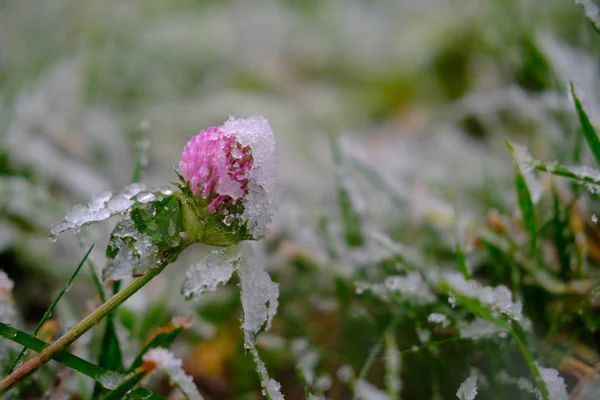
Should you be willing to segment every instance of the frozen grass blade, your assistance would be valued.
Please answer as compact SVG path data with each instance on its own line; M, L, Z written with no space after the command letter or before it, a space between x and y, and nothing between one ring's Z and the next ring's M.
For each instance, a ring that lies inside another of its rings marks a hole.
M70 289L75 278L79 272L81 268L88 258L89 255L94 248L94 244L92 244L78 265L73 273L68 280L66 284L59 293L43 316L33 332L33 336L36 336L43 325L52 315L54 309L66 291L70 290ZM24 347L20 353L11 367L7 374L10 374L18 364L27 352L27 347Z
M537 223L532 195L531 181L528 183L522 169L522 160L514 146L509 142L507 140L506 144L517 164L517 169L515 177L515 184L517 192L519 205L521 212L524 226L528 233L530 238L530 253L534 255L537 247Z
M54 360L72 369L97 381L99 381L111 371L107 370L65 351L57 354ZM0 322L0 336L13 341L26 347L27 348L40 353L47 345L47 343L24 332ZM145 389L139 388L132 391L129 396L137 396L133 398L153 400L161 400L163 398Z
M553 205L553 221L555 237L555 243L560 264L560 275L562 279L568 279L570 274L570 262L569 253L567 247L567 240L565 236L565 225L563 216L561 212L559 197L555 186L552 187Z
M572 82L570 82L570 88L573 99L578 117L580 122L583 133L586 140L590 149L594 156L598 165L600 165L600 141L594 128L589 119L587 114L583 108L579 98L577 97L574 86Z
M527 163L529 165L537 170L550 173L554 175L569 178L577 181L583 184L592 192L597 192L600 188L600 170L583 166L565 166L552 163L548 163L536 160L533 160Z
M455 255L458 267L460 271L463 275L466 281L472 279L470 272L468 270L464 253L459 243L457 243L455 249Z
M338 142L334 136L330 134L330 143L334 164L338 174L338 200L346 242L351 247L361 247L364 241L362 230L362 223L361 218L356 210L349 192L342 169L343 167L342 153Z
M125 397L135 386L139 384L142 379L147 375L147 371L141 368L126 377L116 388L112 390L103 397L102 400L119 400Z
M387 393L390 400L397 400L399 397L401 386L400 376L401 372L401 360L394 332L389 331L385 333L385 367L386 365L385 384Z

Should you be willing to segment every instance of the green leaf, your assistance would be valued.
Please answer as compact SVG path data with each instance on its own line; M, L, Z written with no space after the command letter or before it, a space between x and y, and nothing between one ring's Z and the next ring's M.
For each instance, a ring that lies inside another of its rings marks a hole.
M580 101L575 92L574 86L572 82L570 82L570 87L573 98L575 105L576 110L582 129L585 138L587 142L589 147L595 158L597 163L600 165L600 141L595 130L590 121Z
M99 381L111 371L107 370L65 351L57 354L54 360L97 381ZM48 345L45 342L26 333L1 322L0 323L0 336L17 343L37 352L41 351ZM146 389L138 388L131 392L132 398L154 400L165 400L160 396L156 395Z
M185 329L186 325L185 323L180 324L174 323L169 323L167 326L157 329L151 338L144 346L138 354L127 371L128 372L132 372L143 364L143 356L151 349L159 347L168 349L180 334Z
M531 255L535 253L537 246L537 223L532 195L530 190L531 182L528 184L522 170L522 160L517 153L514 146L509 142L507 140L506 144L517 164L517 169L515 177L515 185L518 197L518 201L522 216L524 226L528 233L530 238L530 249Z
M33 332L33 336L37 335L39 331L43 325L51 316L56 306L65 293L70 289L75 278L91 252L94 248L94 244L92 244L78 265L73 273L70 277L65 285L59 293L43 316ZM27 350L27 347L24 347L7 373L10 374L18 364L25 354Z
M455 251L456 261L459 269L465 279L465 280L469 280L472 278L470 273L468 270L464 253L459 243L457 243L455 249Z

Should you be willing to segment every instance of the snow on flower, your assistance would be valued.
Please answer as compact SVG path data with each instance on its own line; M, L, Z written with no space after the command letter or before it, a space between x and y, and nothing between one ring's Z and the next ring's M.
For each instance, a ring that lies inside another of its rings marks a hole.
M262 116L236 119L232 117L221 126L208 128L191 138L185 146L179 166L180 172L195 197L206 200L209 213L227 215L235 210L233 206L241 205L244 209L238 216L241 223L246 223L248 231L254 238L262 237L267 231L267 226L271 222L278 194L278 185L276 175L274 154L275 146L273 133L267 120Z

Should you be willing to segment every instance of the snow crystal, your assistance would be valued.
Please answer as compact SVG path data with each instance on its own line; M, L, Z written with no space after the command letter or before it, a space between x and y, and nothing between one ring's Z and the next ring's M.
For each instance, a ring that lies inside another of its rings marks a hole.
M143 189L143 185L137 183L128 186L120 193L113 198L111 191L104 191L93 197L93 198L87 206L80 205L76 205L66 214L64 222L52 227L50 236L54 239L61 233L67 230L73 230L77 232L85 225L105 220L116 214L124 213L129 210L134 203L131 199Z
M457 397L461 400L474 400L477 394L477 377L472 375L471 375L461 384L456 394Z
M416 330L417 335L421 343L427 343L431 337L431 332L428 330L417 327Z
M362 400L389 400L389 396L383 391L379 389L367 382L363 380L359 379L354 383L355 398Z
M511 144L514 150L514 154L515 160L529 190L532 201L535 205L541 199L542 191L542 187L541 185L533 173L531 165L529 165L533 160L527 149L523 146L512 143Z
M552 368L544 368L539 365L537 365L542 378L548 390L549 394L549 400L567 400L568 396L565 382L563 378L559 375L558 371Z
M182 288L182 294L187 298L191 298L202 294L209 291L215 291L218 285L228 282L242 257L238 249L232 247L220 250L213 250L202 262L192 266L187 270L185 279Z
M598 216L597 218L596 214L593 214L591 217L591 221L596 224L598 223Z
M459 322L458 327L460 333L460 337L463 338L479 339L487 337L492 336L498 335L504 332L500 327L493 323L487 320L481 318L477 318L470 322Z
M172 385L177 386L185 396L187 398L191 400L199 400L203 399L196 386L193 381L192 377L186 375L182 368L182 361L174 357L173 353L166 349L162 348L155 348L148 351L143 357L143 361L147 363L153 363L167 374Z
M272 221L280 196L275 159L275 141L273 133L268 121L262 116L252 116L254 117L236 119L231 116L221 128L225 135L234 135L243 147L250 145L254 162L252 167L248 172L249 183L248 192L243 198L244 211L241 217L242 221L247 222L248 231L255 238L260 238L268 232L268 226Z
M297 367L302 373L308 385L312 385L314 381L316 376L315 369L319 361L320 357L318 353L313 351L309 351L311 352L307 352L300 357L297 363Z
M437 324L441 324L443 328L446 328L450 323L449 319L448 318L445 314L439 313L433 313L428 316L428 322Z
M519 302L512 302L512 292L504 285L500 285L495 288L483 286L478 282L474 280L467 281L461 274L454 272L449 272L445 274L445 280L451 288L459 294L467 297L476 298L484 305L490 306L495 311L505 314L518 321L522 320L522 304Z

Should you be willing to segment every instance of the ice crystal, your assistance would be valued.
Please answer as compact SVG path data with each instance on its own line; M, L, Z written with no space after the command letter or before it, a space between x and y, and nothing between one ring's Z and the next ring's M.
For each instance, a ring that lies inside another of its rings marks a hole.
M356 292L359 294L367 290L372 292L383 299L387 299L393 295L398 295L412 299L418 302L425 303L433 302L436 299L429 287L418 272L413 271L405 275L401 275L391 276L386 279L383 284L379 283L374 283L356 282Z
M487 320L481 318L477 318L470 322L459 322L458 326L461 338L479 339L491 336L501 335L505 333L500 327L493 323Z
M514 144L511 144L513 149L513 156L530 192L531 199L534 204L538 203L542 195L542 186L533 173L533 169L530 164L534 160L525 147Z

